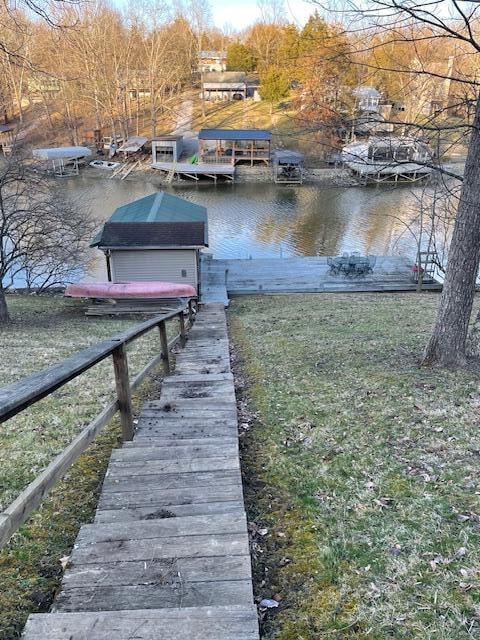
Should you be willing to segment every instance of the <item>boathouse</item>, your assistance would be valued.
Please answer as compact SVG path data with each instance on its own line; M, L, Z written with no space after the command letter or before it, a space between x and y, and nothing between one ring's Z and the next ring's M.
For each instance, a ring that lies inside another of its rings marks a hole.
M199 158L201 163L222 164L237 164L241 162L247 162L252 166L256 163L264 163L269 165L271 152L271 141L272 135L269 130L257 129L202 129L199 133Z
M106 255L108 280L112 282L155 281L188 284L198 288L199 278L200 250L208 245L208 221L206 208L164 192L160 192L144 197L118 208L93 240L90 246L97 247Z
M183 147L183 135L166 135L164 136L158 136L152 139L151 143L152 151L152 163L154 164L160 162L178 162L182 153Z

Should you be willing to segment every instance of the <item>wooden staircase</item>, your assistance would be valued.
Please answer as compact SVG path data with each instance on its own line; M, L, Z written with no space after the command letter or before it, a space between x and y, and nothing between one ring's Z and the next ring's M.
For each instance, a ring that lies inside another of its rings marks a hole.
M112 453L94 523L81 528L52 613L31 615L24 630L23 640L258 640L257 612L253 602L250 560L238 452L236 402L230 365L225 313L222 305L210 305L199 313L185 348L177 354L175 374L165 379L160 399L148 402L143 407L134 439Z

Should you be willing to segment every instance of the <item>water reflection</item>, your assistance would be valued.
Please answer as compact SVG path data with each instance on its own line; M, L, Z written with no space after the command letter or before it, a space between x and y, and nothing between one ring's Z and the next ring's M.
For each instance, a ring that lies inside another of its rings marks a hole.
M394 253L414 254L413 237L403 233L406 227L401 223L410 221L416 201L408 187L339 188L323 188L313 185L304 185L292 187L269 184L209 184L193 185L189 183L168 188L173 194L208 207L210 250L217 258L254 258L323 255L333 255L348 251L384 255ZM155 191L155 185L124 181L79 177L65 182L66 187L91 208L99 224L106 220L117 207ZM96 250L92 255L95 260L92 270L97 277L103 276L103 261Z

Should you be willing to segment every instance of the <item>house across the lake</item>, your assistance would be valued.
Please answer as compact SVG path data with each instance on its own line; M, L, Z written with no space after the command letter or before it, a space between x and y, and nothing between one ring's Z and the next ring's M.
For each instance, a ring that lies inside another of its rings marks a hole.
M227 56L226 51L207 50L205 51L200 51L198 59L198 72L202 73L215 72L222 72L226 71L226 60Z
M242 100L247 98L248 92L248 87L246 79L246 74L242 72L224 72L220 73L207 73L203 75L202 90L202 98L205 100L220 100L224 101L233 100Z
M164 192L159 192L134 201L117 209L91 243L91 247L98 247L106 255L108 279L112 282L153 281L188 284L198 289L199 278L200 250L208 245L208 221L206 208Z
M247 162L252 166L258 162L268 164L270 163L272 133L268 130L258 129L202 129L199 133L199 159L201 163L222 164L237 164L241 162Z

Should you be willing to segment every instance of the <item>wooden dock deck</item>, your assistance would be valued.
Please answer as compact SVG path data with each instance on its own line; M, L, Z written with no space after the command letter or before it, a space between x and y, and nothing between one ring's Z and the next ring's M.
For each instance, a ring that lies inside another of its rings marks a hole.
M221 305L208 305L199 313L185 348L177 353L175 373L164 381L160 398L146 403L141 411L134 439L112 453L94 523L81 527L52 613L30 615L22 640L258 640L257 612L253 600L250 559L239 462L236 403L230 363L225 313Z
M259 294L360 292L415 291L416 285L412 279L412 264L407 258L398 256L377 256L373 273L360 277L349 278L341 275L332 275L326 257L313 256L276 259L221 259L202 258L201 269L202 302L222 302L227 305L229 296ZM424 289L441 290L441 283L423 284Z
M201 176L210 178L216 182L218 177L222 177L230 181L234 181L235 167L231 164L221 164L201 163L193 164L186 162L159 162L151 164L153 168L163 171L173 178L175 176L186 177L198 181Z

